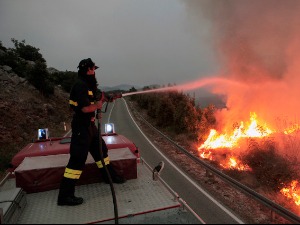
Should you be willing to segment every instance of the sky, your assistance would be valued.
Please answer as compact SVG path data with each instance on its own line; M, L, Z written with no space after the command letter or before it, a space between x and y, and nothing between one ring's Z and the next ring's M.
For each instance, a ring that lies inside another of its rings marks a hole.
M211 22L203 17L201 10L197 12L197 16L192 15L186 0L55 0L0 0L0 39L4 47L14 47L11 38L21 41L25 40L27 44L39 48L49 67L53 67L61 71L77 71L78 64L81 59L90 58L101 68L95 72L100 86L114 86L124 84L143 86L157 84L161 85L186 83L204 77L213 75L218 69L218 65L213 47L211 35Z

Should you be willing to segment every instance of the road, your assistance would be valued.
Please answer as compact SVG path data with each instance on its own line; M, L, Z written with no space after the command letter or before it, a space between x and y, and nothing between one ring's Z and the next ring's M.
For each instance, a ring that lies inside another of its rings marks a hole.
M123 98L110 103L108 107L107 112L102 114L102 118L101 122L102 128L105 123L111 122L115 124L115 129L116 133L122 134L134 142L139 148L141 156L153 169L159 162L164 161L165 165L161 176L172 189L177 192L180 197L185 200L194 211L208 224L243 224L244 222L236 216L228 209L216 200L208 193L200 187L198 183L192 179L189 175L185 173L172 162L159 150L159 146L155 146L146 136L134 121L128 110L126 102Z

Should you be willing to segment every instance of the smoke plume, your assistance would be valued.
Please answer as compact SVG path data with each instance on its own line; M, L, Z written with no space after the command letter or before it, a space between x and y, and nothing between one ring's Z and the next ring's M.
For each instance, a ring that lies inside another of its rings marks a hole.
M249 120L249 112L256 112L260 119L267 122L275 130L278 126L278 117L282 120L290 120L285 122L299 123L300 99L299 101L300 91L300 1L296 0L253 0L249 1L245 0L200 0L189 0L184 2L191 17L194 18L194 25L197 26L197 19L204 19L196 16L202 14L211 22L215 48L219 57L221 71L219 71L219 76L242 83L238 86L222 85L215 85L213 89L213 93L223 94L227 96L227 109L223 109L218 115L218 121L221 127L231 126L233 121Z

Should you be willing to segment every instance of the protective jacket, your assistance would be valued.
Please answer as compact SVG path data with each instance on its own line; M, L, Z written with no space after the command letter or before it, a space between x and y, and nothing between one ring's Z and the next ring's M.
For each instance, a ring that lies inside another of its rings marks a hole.
M82 112L82 108L96 103L95 98L94 91L90 89L85 79L79 78L72 88L70 94L69 104L74 113L71 126L72 128L72 133L70 149L70 158L65 170L63 179L60 187L59 198L74 196L75 186L76 181L79 179L83 171L88 154L89 151L101 171L105 180L107 176L102 166L99 144L99 139L98 130L95 124L95 112L87 113ZM106 144L101 137L102 145L102 151L105 165L109 165L110 161L108 155L108 150Z

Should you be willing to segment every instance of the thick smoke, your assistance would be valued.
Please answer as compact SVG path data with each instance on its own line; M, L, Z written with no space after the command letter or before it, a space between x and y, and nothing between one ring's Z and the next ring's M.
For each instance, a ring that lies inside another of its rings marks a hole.
M232 80L240 82L240 86L219 85L214 87L213 92L220 94L225 94L227 97L227 109L220 112L218 120L221 127L231 126L234 121L248 121L250 112L256 112L259 119L265 122L274 129L278 129L280 125L278 121L282 121L300 124L299 118L300 104L299 95L300 97L300 24L300 0L225 0L200 0L189 0L185 2L187 9L194 19L194 25L197 26L197 19L204 19L196 16L200 14L204 16L211 21L215 48L218 53L221 66L221 70L219 76Z
M232 82L219 82L213 85L211 92L226 96L226 108L216 112L219 133L226 133L232 130L234 125L249 121L250 113L255 112L260 125L270 127L274 132L279 131L275 138L278 145L278 150L284 154L294 158L300 160L300 99L300 14L300 0L295 0L188 0L184 2L196 29L202 29L197 24L197 20L206 19L210 22L214 46L220 62L218 78L230 80ZM288 128L294 128L298 131L288 135L279 133Z

